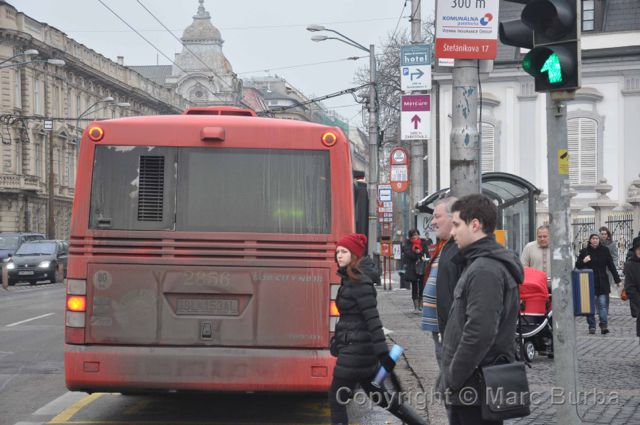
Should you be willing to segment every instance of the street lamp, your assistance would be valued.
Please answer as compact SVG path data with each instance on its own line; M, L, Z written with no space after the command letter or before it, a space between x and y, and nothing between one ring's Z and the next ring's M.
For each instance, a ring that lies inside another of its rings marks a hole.
M78 143L81 137L81 133L79 132L81 119L90 113L97 112L108 107L108 106L112 104L116 106L125 108L130 106L130 103L126 102L115 102L115 99L111 96L107 96L97 101L92 104L87 108L77 117L76 124L76 132L80 133L80 137L75 138ZM98 104L104 104L100 108L94 109Z
M17 54L0 62L0 66L1 65L18 57L23 56L27 57L31 56L35 56L39 54L39 51L35 49L29 49Z
M368 106L369 114L369 138L368 191L369 200L368 204L368 234L368 253L373 256L376 252L377 244L377 195L378 173L378 151L377 147L378 131L378 123L379 119L377 101L376 68L375 47L372 43L368 48L335 30L319 25L308 25L307 30L311 32L327 31L337 35L340 37L331 37L323 35L315 35L311 39L316 42L328 40L336 40L369 53L370 61L370 74L369 85L370 85Z
M63 66L67 63L63 60L59 59L39 59L27 60L22 62L10 63L2 66L2 64L18 56L18 55L0 62L0 69L25 65L36 63L44 63L56 66Z

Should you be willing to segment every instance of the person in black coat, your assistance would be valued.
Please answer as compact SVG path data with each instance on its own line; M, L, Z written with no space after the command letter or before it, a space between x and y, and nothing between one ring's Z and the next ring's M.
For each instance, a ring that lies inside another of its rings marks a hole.
M636 318L636 328L637 336L640 337L640 236L635 238L634 238L632 246L633 256L626 261L624 268L625 283L624 286L629 299L632 317Z
M595 291L595 302L600 322L599 324L602 334L609 334L608 325L608 314L610 285L606 271L608 268L616 283L620 283L621 281L611 255L609 249L600 244L600 236L597 234L591 234L589 240L589 244L581 250L575 265L576 268L581 269L589 268L593 270ZM587 317L590 334L595 334L596 329L595 324L595 316L592 314Z
M420 313L422 305L422 293L423 287L422 282L422 278L426 264L425 260L428 260L428 248L427 241L421 238L418 229L411 229L408 233L408 237L403 244L402 251L404 261L405 271L404 279L410 282L412 291L412 297L415 313Z
M380 275L371 258L363 256L367 242L366 236L361 234L349 234L337 240L336 257L341 284L336 297L336 303L340 316L335 329L335 335L331 342L331 354L337 357L336 365L329 394L329 401L331 412L331 421L332 425L349 423L346 406L358 383L372 400L408 424L427 424L410 406L401 403L397 394L391 394L382 386L378 387L371 383L381 365L390 373L395 367L395 361L390 357L377 308L375 284L379 282Z

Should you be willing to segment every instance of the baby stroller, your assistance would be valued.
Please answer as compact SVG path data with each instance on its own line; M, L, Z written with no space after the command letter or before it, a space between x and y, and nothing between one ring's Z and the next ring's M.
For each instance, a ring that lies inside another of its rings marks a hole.
M547 285L547 274L540 270L527 267L524 271L524 281L520 286L520 302L519 323L516 335L518 357L530 363L537 353L544 354L553 359L552 309L551 298Z

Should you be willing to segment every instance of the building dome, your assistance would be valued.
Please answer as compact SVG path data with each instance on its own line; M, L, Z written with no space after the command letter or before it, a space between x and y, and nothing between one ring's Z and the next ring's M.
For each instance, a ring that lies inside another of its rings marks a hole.
M204 0L199 0L200 5L196 15L193 16L194 22L184 30L182 37L182 42L202 42L206 41L211 42L216 42L222 44L223 40L222 40L220 31L211 23L209 12L205 10L204 5L203 6Z

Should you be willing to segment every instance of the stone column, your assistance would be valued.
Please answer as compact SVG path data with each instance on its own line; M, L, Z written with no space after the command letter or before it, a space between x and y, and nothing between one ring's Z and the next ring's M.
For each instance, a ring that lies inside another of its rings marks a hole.
M633 180L628 189L627 198L627 202L633 206L633 235L635 238L640 230L640 174L639 179Z
M599 184L595 186L595 190L599 195L596 201L589 203L589 206L595 210L595 230L597 231L601 226L605 226L609 215L614 208L618 206L617 202L612 201L607 195L612 189L612 186L608 184L606 178L601 178Z
M548 197L545 193L541 192L537 197L536 210L536 228L544 224L549 224L549 209L545 202Z
M572 220L576 218L579 214L579 213L582 209L582 207L573 202L571 202L570 206L571 214L571 218ZM572 201L575 197L579 194L578 193L575 189L571 188L570 189L569 195Z

